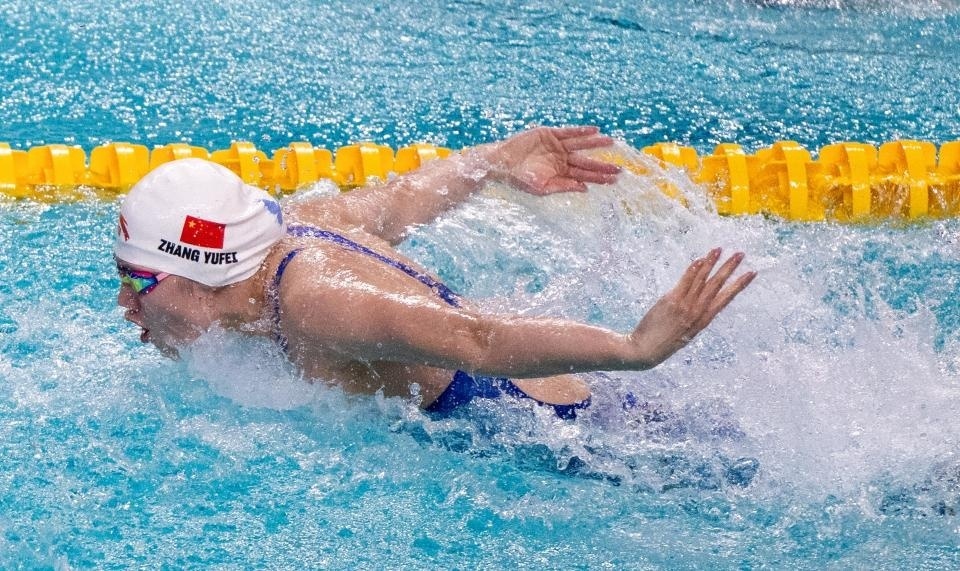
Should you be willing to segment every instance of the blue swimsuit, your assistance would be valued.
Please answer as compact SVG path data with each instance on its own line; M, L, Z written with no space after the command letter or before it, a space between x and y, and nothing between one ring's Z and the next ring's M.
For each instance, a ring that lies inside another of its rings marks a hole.
M529 398L545 406L551 406L559 417L566 419L576 418L577 411L590 405L590 398L578 403L566 405L552 405L533 399L507 378L479 376L473 376L461 370L456 370L451 382L444 391L426 410L435 413L446 414L468 403L474 398L498 398L504 393L520 398ZM294 225L287 228L288 235L299 237L311 237L329 241L348 249L367 255L401 271L419 281L428 287L442 300L453 307L462 307L460 296L444 284L404 263L385 256L369 248L336 233L314 227L299 225ZM287 253L278 266L270 292L275 318L279 327L279 289L282 276L288 264L304 248L296 248ZM278 334L281 347L286 350L286 339Z

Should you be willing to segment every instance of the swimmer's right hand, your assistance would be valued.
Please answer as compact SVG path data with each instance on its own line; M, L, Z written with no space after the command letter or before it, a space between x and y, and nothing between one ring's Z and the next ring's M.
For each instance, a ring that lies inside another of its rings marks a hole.
M665 295L649 310L629 337L639 368L650 368L662 362L686 345L702 330L742 291L756 278L756 272L746 272L728 284L731 277L744 258L743 252L734 254L712 275L713 270L722 252L719 247L691 264L675 287Z
M614 144L612 139L599 133L599 128L592 126L557 128L541 127L522 132L500 142L485 146L482 152L492 168L490 173L493 178L502 180L524 192L540 196L562 192L587 192L587 183L610 184L616 181L621 167L585 156L581 151L606 147Z

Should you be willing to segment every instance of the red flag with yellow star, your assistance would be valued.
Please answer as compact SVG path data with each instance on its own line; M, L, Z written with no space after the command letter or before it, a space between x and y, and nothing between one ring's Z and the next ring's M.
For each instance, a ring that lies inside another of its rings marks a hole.
M222 249L224 242L225 224L215 222L193 217L188 215L185 220L180 238L181 242L205 248L218 249Z

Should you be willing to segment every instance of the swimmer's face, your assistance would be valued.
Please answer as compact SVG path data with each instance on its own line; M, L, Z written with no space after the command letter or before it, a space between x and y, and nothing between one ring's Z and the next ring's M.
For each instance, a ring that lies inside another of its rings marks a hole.
M167 356L175 358L178 354L177 348L194 340L212 324L202 303L198 302L196 294L197 285L189 280L176 276L169 276L139 294L135 289L135 285L126 280L121 283L117 301L120 306L126 309L124 318L142 329L140 338L143 343L151 342ZM149 269L122 263L118 264L125 269L142 272L156 273Z

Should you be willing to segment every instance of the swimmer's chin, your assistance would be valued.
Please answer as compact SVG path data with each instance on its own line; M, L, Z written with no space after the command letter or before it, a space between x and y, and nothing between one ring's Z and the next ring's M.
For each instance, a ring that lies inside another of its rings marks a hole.
M144 329L141 334L140 341L145 344L149 343L155 346L161 353L165 357L175 360L180 360L179 347L180 343L172 343L167 340L162 341L152 336L149 330Z

